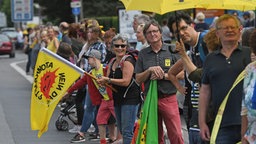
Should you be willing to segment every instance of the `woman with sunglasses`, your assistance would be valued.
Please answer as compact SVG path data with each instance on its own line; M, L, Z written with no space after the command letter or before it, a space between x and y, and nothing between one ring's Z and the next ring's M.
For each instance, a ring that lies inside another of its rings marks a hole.
M127 36L122 34L117 34L112 40L111 44L116 57L109 63L109 67L107 73L107 77L102 77L97 81L101 84L111 84L118 92L113 91L113 95L115 111L117 122L118 129L120 130L123 138L123 144L130 144L133 136L133 132L134 124L136 119L138 108L140 101L140 91L139 87L133 78L134 74L134 68L136 60L132 57L126 55L127 51L129 48L128 40Z

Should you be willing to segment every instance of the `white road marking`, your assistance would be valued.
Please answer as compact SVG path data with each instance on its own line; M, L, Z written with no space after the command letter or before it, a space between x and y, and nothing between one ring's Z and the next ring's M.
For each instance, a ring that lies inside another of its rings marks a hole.
M10 64L11 66L12 67L26 79L31 83L33 83L33 77L31 75L27 75L25 71L20 67L19 68L18 64L26 62L28 60L24 60L20 61L14 62Z

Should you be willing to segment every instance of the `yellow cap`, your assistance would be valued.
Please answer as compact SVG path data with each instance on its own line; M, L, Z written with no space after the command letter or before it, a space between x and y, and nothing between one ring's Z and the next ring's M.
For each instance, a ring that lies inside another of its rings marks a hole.
M27 30L24 30L23 33L23 35L27 35L28 34Z

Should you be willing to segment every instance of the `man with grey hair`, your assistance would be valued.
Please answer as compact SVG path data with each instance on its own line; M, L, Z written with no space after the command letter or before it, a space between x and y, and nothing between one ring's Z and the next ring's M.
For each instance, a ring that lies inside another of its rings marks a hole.
M179 111L176 96L177 88L176 90L175 85L179 82L177 81L173 83L170 81L167 73L170 67L177 61L179 57L175 54L171 53L167 45L162 42L162 30L160 25L154 20L147 22L144 28L143 33L145 37L150 45L149 47L142 49L139 53L138 59L135 68L134 72L136 73L136 81L139 83L145 83L145 88L144 92L146 96L149 89L150 81L153 80L157 80L158 90L157 89L158 95L158 135L159 133L158 141L160 144L164 143L163 122L165 123L169 140L173 144L183 144L184 142L182 137Z
M132 37L133 39L137 39L135 35L136 35L137 29L140 24L144 24L148 22L149 20L150 22L150 18L149 16L144 14L139 14L141 15L135 15L134 18L133 25L134 33ZM142 44L142 43L137 41L136 44L135 49L139 50L140 48L141 50Z
M136 33L136 30L138 26L138 25L143 24L144 24L149 21L150 21L150 17L149 16L144 14L139 14L141 15L136 15L134 16L133 27L133 28Z
M71 40L68 35L69 24L66 22L61 22L59 26L59 29L62 34L62 40L60 41L65 42L71 45L72 44Z

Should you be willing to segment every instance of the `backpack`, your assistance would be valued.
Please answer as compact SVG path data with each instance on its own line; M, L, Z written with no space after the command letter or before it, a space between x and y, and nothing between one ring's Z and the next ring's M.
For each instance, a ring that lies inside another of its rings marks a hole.
M198 43L199 45L196 47L194 56L192 56L192 60L194 64L198 67L202 67L208 53L208 50L204 44L203 41L204 36L207 34L208 30L206 30L200 33ZM184 114L186 122L187 122L187 126L189 127L191 118L192 116L192 109L191 94L192 87L185 74L185 87L188 89L186 90L187 94L185 96L184 106L183 111L184 109Z
M139 51L137 50L128 50L128 52L126 54L121 60L119 64L120 67L122 68L126 59L129 57L132 57L135 61L136 62L138 58L138 55Z
M203 41L203 37L207 34L208 30L204 30L206 31L201 32L199 36L198 45L195 49L194 54L192 56L192 60L195 65L200 68L202 67L208 53L208 48L207 50L206 45Z
M199 46L198 50L200 54L200 57L203 62L205 61L206 55L208 54L208 50L207 49L207 53L205 51L203 47L203 40L204 36L208 33L208 30L206 30L202 32L201 33L199 37Z

